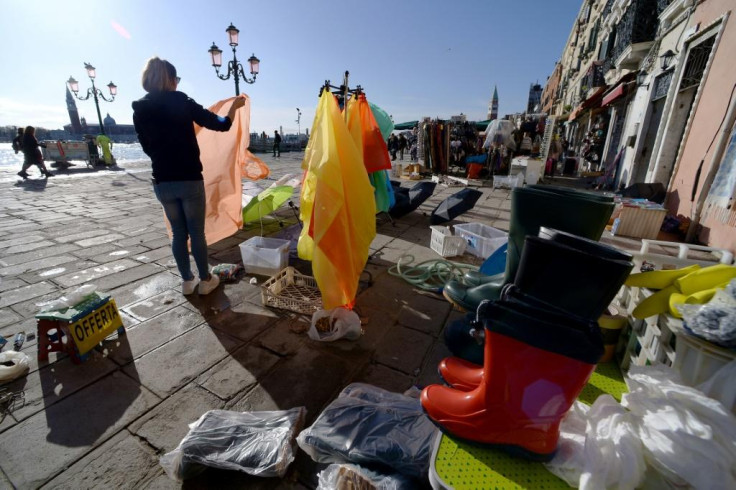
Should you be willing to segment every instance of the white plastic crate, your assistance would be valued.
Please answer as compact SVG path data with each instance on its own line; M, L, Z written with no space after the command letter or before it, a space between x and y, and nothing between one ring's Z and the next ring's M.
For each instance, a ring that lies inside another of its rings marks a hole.
M678 370L683 380L687 385L696 386L707 380L719 369L736 358L736 352L723 348L687 333L683 331L677 338L674 368Z
M443 257L451 257L461 255L465 252L467 244L463 237L453 236L449 228L450 227L438 226L430 226L432 233L431 232L430 248Z
M288 265L289 251L289 240L284 240L280 239L256 236L249 239L245 242L240 244L241 255L246 273L272 276L280 271Z
M492 227L481 223L466 223L462 224L454 225L456 235L461 237L466 241L467 245L466 251L481 258L487 258L498 248L508 241L508 235L507 233Z

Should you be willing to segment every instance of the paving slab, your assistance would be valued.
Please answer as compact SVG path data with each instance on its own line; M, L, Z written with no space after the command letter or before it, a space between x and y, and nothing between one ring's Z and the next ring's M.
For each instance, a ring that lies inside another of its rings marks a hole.
M125 258L132 258L140 254L148 251L148 249L142 246L133 246L122 248L116 247L104 252L90 257L91 261L102 264Z
M17 288L17 289L6 291L0 296L0 308L1 308L23 302L52 292L58 290L57 286L49 282L43 282L36 284Z
M186 302L186 298L178 291L172 289L135 303L129 305L124 308L124 311L140 321L145 321Z
M78 232L74 232L73 230L68 230L68 233L60 235L55 238L57 242L62 243L66 243L77 242L84 239L107 235L110 231L97 227L96 228Z
M407 305L402 305L397 320L398 324L436 336L441 330L452 306L443 298L418 294L412 298Z
M24 403L13 410L13 417L17 420L21 421L40 411L44 410L110 373L118 367L113 362L99 356L93 355L88 361L78 365L73 363L68 357L36 370L6 385L7 389L14 392L24 392Z
M0 329L5 326L10 325L19 321L23 318L8 307L5 308L0 308Z
M352 381L370 384L392 392L402 393L409 389L413 383L413 378L401 372L380 364L368 364Z
M34 242L21 244L8 247L3 250L3 255L6 257L16 254L25 253L34 250L47 247L54 246L57 244L52 241L42 239Z
M95 280L94 282L100 290L107 291L111 290L120 286L128 284L147 277L152 276L162 271L161 267L154 264L137 265L137 266L113 274L107 275Z
M0 466L15 487L22 488L36 488L65 469L75 461L157 404L160 400L155 395L119 372L114 372L96 383L20 423L0 434Z
M438 372L438 364L445 358L453 355L444 343L443 339L434 343L427 356L418 377L417 376L416 384L421 387L424 387L431 384L444 384L444 379L443 381Z
M189 430L188 425L200 418L203 414L210 410L223 408L225 402L206 390L198 386L194 383L190 383L179 391L168 398L152 410L134 422L129 427L130 432L145 440L149 444L154 447L159 454L173 450L187 434Z
M179 285L181 281L179 277L166 271L161 271L145 278L107 291L115 300L119 308L121 308L148 298L175 287Z
M19 276L22 274L34 271L58 267L64 264L80 260L79 258L73 255L62 254L26 261L0 268L0 276Z
M210 328L206 325L201 325L137 359L132 363L123 368L125 373L137 380L152 391L162 397L168 396L232 353L242 342L234 338Z
M419 368L433 342L433 338L428 335L409 328L399 326L399 327L392 329L385 335L377 349L375 355L375 359L377 362L412 376L416 376L419 372Z
M122 259L106 264L102 264L86 269L62 275L55 278L53 281L63 287L70 287L91 282L112 274L118 275L124 271L140 265L136 262L128 259Z
M21 237L17 237L4 240L0 240L0 249L5 249L9 247L13 247L19 245L36 243L44 240L44 237L39 234L28 234ZM5 253L5 251L2 252Z
M162 314L141 323L133 325L126 325L126 335L110 343L108 347L109 357L120 365L125 365L189 331L204 322L201 315L182 306L178 306Z
M133 259L142 263L149 263L157 261L164 258L171 258L172 256L171 246L168 243L163 246L154 249L150 249L142 245L138 246L128 247L129 248L139 248L143 250L135 254L131 255ZM194 261L192 260L192 264L194 265Z
M224 306L220 303L207 309L200 305L194 310L202 312L210 327L226 333L241 340L248 341L255 337L281 318L277 313L270 309L245 301L235 306ZM201 298L194 298L189 301L201 300ZM207 301L211 301L208 296ZM187 307L192 308L191 304Z
M56 277L76 271L84 270L95 266L98 264L89 260L80 260L79 258L66 262L61 262L52 267L40 269L24 273L17 276L27 282L33 284L46 280L52 281ZM73 256L58 256L59 261L63 258L67 257L71 258Z
M137 439L124 429L103 444L74 464L66 471L43 486L44 489L67 489L71 490L100 488L119 489L135 489L140 488L158 476L161 470L158 460L158 455L148 446Z
M246 345L233 352L231 357L225 359L198 377L196 382L210 392L216 395L223 400L230 400L238 394L251 388L278 362L280 358L267 350L253 345Z

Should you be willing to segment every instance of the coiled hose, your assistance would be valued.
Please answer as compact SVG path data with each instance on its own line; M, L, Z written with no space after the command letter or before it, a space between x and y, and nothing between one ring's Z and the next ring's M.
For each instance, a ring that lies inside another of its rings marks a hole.
M428 260L412 265L415 259L413 255L402 255L399 259L397 263L388 270L389 274L401 278L407 282L420 289L440 293L447 282L451 280L460 280L466 270L478 270L478 267L473 265L448 261L441 259Z

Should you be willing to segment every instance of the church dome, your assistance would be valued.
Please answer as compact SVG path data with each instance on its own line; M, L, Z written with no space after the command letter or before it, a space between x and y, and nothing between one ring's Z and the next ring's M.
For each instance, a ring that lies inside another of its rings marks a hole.
M103 122L105 126L107 126L116 125L116 124L115 120L111 117L109 113L107 113L106 117L105 117Z

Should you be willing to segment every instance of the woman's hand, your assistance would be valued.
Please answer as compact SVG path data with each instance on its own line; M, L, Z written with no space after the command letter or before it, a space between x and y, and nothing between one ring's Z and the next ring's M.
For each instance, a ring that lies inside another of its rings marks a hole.
M237 97L236 97L234 101L233 101L228 113L228 116L232 122L234 119L235 111L244 106L245 102L245 96L239 96Z

